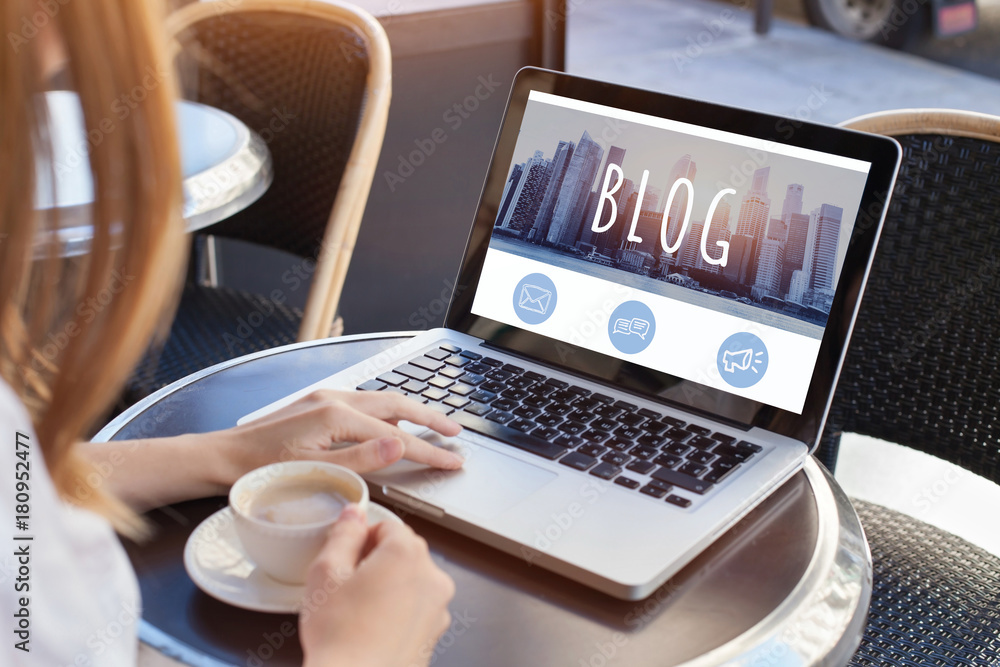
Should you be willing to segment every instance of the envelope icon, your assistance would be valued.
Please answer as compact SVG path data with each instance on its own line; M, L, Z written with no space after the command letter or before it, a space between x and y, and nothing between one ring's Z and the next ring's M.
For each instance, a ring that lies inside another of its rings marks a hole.
M551 300L552 295L551 291L542 287L526 283L522 287L519 297L518 306L523 309L541 314L546 314Z

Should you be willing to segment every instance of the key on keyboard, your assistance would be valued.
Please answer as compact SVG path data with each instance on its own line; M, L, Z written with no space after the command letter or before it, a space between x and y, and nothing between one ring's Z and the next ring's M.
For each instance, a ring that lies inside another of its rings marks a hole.
M487 356L449 344L443 344L359 386L358 390L399 392L421 401L446 414L464 427L525 451L639 492L682 508L691 507L692 499L670 492L676 487L702 496L763 449L758 445L621 400ZM623 475L622 465L637 476L648 477L644 480Z

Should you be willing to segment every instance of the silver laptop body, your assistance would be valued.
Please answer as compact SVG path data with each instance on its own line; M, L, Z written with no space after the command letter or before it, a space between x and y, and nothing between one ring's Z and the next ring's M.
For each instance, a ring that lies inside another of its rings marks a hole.
M528 68L517 75L476 220L445 328L431 329L247 416L239 423L255 419L318 389L398 391L449 413L466 428L451 439L405 422L400 425L434 444L457 451L467 458L461 471L440 471L405 461L366 476L375 500L437 523L617 598L645 598L795 473L817 444L899 160L894 141L832 128L809 126L781 144L783 119ZM756 164L720 203L729 201L730 233L712 236L704 216L671 243L671 230L683 213L685 183L668 198L669 185L686 178L694 210L706 203L697 188L716 189L710 175L743 169L726 155L764 157L767 166ZM729 242L729 260L757 264L754 282L683 253L719 249L723 235ZM770 210L787 209L758 239L740 220L742 207L759 206L770 192ZM643 250L656 220L664 226L660 257ZM636 162L659 140L665 158L643 170ZM580 232L570 231L573 187L582 193ZM614 310L580 305L604 288ZM761 184L764 167L772 178L794 172L799 182ZM606 243L598 229L616 222L619 240ZM604 138L580 127L616 127L618 135ZM783 279L774 254L798 267ZM817 209L807 215L788 211L807 201ZM843 175L843 188L828 188L828 178ZM647 193L670 177L655 202ZM733 317L746 318L746 326L724 327ZM832 227L833 208L842 211L839 229ZM685 153L687 136L700 153ZM824 288L819 277L838 271ZM584 407L567 413L561 404Z

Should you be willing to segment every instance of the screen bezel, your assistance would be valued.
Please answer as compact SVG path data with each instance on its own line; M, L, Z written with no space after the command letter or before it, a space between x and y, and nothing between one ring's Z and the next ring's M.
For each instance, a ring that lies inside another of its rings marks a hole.
M734 405L733 412L742 416L721 415L724 422L743 428L762 427L816 447L833 392L900 160L899 144L891 138L648 91L535 68L523 68L515 78L444 326L477 337L504 351L583 376L595 382L619 388L672 407L719 419L720 414L679 399L674 392L669 400L660 393L683 382L696 387L703 397ZM475 314L471 310L529 93L533 90L589 102L870 162L870 169L802 413L798 414L748 399L734 398L733 394L543 336Z

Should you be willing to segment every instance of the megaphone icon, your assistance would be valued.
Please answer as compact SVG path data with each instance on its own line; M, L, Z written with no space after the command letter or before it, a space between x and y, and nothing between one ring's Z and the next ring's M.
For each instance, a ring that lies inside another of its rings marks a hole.
M723 355L724 371L732 373L737 369L743 371L747 370L750 366L753 355L753 349L747 349L734 352L726 350Z

